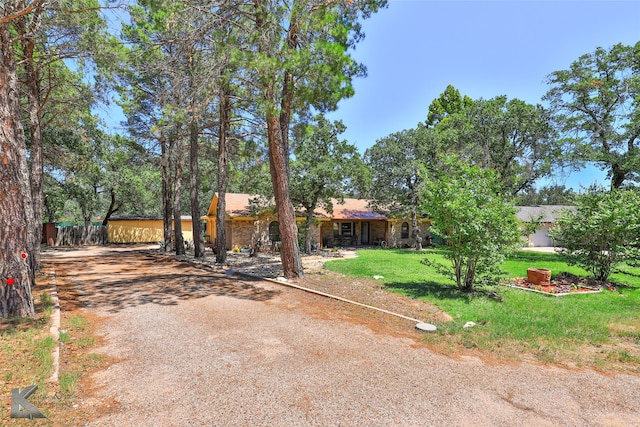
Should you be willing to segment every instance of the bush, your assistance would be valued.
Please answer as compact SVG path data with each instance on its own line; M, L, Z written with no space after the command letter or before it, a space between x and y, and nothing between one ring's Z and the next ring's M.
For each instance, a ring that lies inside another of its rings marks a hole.
M492 171L476 166L468 166L459 158L453 157L446 160L439 176L426 182L427 203L424 207L429 213L432 223L432 231L444 239L445 256L451 261L453 269L440 265L439 271L444 272L443 266L460 289L466 292L471 292L477 279L490 277L499 273L499 266L508 254L517 247L521 237L514 205L508 202L499 194L500 184L496 176Z
M609 276L614 266L624 262L640 261L640 196L637 191L630 189L621 189L607 190L601 187L592 186L577 201L576 210L565 210L550 234L559 250L569 264L578 265L591 273L595 279L605 281Z

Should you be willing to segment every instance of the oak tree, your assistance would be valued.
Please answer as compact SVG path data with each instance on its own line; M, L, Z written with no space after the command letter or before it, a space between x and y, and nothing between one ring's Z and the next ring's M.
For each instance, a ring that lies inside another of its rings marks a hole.
M502 183L503 193L513 196L530 187L539 179L551 175L556 167L564 160L563 146L556 138L549 111L540 105L532 105L517 99L508 100L506 96L499 96L488 100L481 99L475 100L462 111L448 116L447 120L439 124L436 129L442 136L449 150L453 150L469 161L495 171Z
M442 152L441 139L435 130L421 124L416 128L394 133L378 140L374 145L365 152L364 160L369 170L369 180L361 184L361 193L369 199L372 207L379 211L383 211L392 216L410 216L412 225L412 237L414 238L416 250L422 250L422 237L419 232L418 221L419 216L425 216L428 212L424 205L424 191L425 177L428 171L437 169L438 162L438 154Z
M580 56L568 69L553 72L548 77L549 90L545 96L554 112L557 123L573 152L575 163L593 162L609 174L612 188L619 188L626 182L633 182L639 179L640 165L640 42L633 46L617 44L608 49L599 47L594 52Z
M315 209L320 207L331 213L333 209L333 198L339 203L343 200L350 188L350 179L360 168L361 160L356 147L338 138L347 129L341 121L329 122L323 115L319 115L314 118L313 123L296 126L292 145L294 157L291 167L292 178L291 185L291 199L296 207L300 207L304 210L305 222L302 227L304 231L304 252L310 254L312 247L312 235L311 230Z

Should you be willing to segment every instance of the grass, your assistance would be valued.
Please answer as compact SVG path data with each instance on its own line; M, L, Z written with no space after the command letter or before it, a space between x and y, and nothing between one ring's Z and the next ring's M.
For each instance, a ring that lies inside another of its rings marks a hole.
M10 405L11 390L15 388L23 388L34 384L38 385L38 391L28 399L47 416L48 412L48 395L51 389L47 381L51 374L53 365L52 351L56 341L49 334L49 318L52 307L52 302L47 292L42 292L36 299L35 304L37 315L32 318L18 318L0 319L0 378L4 381L0 382L0 394L10 400L6 402ZM9 410L4 414L0 415L0 425L4 425L9 422ZM49 425L45 420L38 425Z
M77 391L78 381L82 373L78 371L70 371L68 372L62 372L59 377L59 383L61 392L63 398L70 398L74 397Z
M60 398L61 402L71 402L77 397L79 388L79 381L83 372L93 369L98 366L101 366L104 361L100 355L90 352L96 344L96 339L93 333L92 328L87 318L81 315L73 315L64 318L61 326L65 329L60 330L60 340L63 345L61 348L62 362L59 376Z
M616 292L606 291L596 294L574 295L556 298L501 286L492 287L502 298L501 302L488 297L467 295L458 291L453 281L421 262L425 258L443 262L447 262L440 250L418 252L407 250L364 250L358 252L359 258L333 261L325 264L328 269L356 277L371 278L375 275L383 276L382 282L388 290L431 302L455 318L452 322L438 324L438 333L425 335L425 341L443 351L455 351L462 348L488 351L505 357L519 359L524 353L546 363L557 363L582 366L586 365L618 370L640 372L640 270L626 266L609 278L618 284ZM504 278L525 276L528 267L550 268L554 275L563 271L586 277L586 272L578 267L568 266L559 255L551 253L537 253L521 251L506 261L502 267L506 273ZM478 326L466 329L461 327L468 321L474 321Z
M6 409L0 416L0 426L9 425L76 425L76 421L66 421L71 408L81 390L81 379L83 375L105 366L107 362L103 356L92 352L97 342L94 331L95 326L85 317L71 312L67 318L63 317L60 334L60 370L57 384L48 381L53 371L53 349L56 343L49 330L53 302L48 291L34 293L36 314L33 318L18 318L0 319L0 395L5 397ZM28 400L49 418L36 421L10 419L9 412L12 389L25 387L38 384L38 389Z
M67 320L68 326L70 329L81 330L85 330L87 327L87 320L84 316L74 315L76 316L72 316Z

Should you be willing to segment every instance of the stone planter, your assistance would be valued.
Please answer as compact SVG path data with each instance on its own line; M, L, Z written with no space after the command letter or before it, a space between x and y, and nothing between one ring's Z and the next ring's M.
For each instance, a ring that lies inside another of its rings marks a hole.
M549 285L551 280L551 270L547 269L537 268L527 268L527 275L528 281L534 285Z

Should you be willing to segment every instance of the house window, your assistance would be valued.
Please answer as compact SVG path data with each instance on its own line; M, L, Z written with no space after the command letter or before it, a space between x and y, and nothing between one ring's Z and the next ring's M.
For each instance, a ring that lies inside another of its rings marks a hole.
M274 221L269 224L269 240L272 242L278 242L281 240L280 237L279 225L278 221Z
M402 239L406 239L409 238L409 227L408 222L403 222L401 228L401 237Z
M349 222L347 222L341 224L341 235L344 236L352 236L353 234L353 223Z

